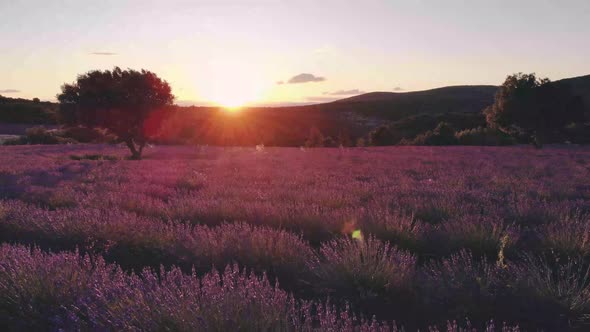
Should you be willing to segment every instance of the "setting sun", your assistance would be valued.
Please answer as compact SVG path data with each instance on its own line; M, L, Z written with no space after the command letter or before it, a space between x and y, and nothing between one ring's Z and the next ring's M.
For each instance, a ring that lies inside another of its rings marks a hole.
M240 111L244 105L243 103L239 103L234 105L230 104L226 104L220 105L224 111L228 112L229 113L236 113Z
M211 79L210 81L199 84L198 88L199 94L204 100L222 107L230 111L234 111L250 103L258 102L262 100L269 87L268 82L257 73L247 62L243 62L238 59L233 58L231 59L219 59L209 62L205 70Z

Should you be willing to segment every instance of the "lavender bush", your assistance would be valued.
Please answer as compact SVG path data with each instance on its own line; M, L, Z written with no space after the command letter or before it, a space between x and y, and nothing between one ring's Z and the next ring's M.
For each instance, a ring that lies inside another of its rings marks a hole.
M561 326L576 327L587 330L590 326L590 264L579 257L569 257L565 258L553 255L536 256L529 254L524 254L520 263L515 264L511 267L515 288L518 294L518 300L525 303L520 305L524 311L533 310L541 315L533 316L542 324L558 330Z
M576 147L549 147L541 151L526 147L404 147L340 149L149 147L140 163L125 160L125 147L79 145L71 146L0 146L0 243L31 245L41 248L27 255L28 249L6 246L0 262L3 293L0 304L1 320L8 329L121 330L269 329L290 330L328 329L345 330L377 330L394 321L409 330L445 328L454 331L473 326L502 330L503 322L530 330L584 330L590 311L586 303L587 282L583 268L589 265L588 220L590 213L590 150ZM219 306L203 307L202 283L205 279L223 289L226 280L236 280L234 286L209 296L219 299ZM258 285L261 293L240 293L241 281ZM256 317L251 326L239 321L244 313ZM219 316L231 312L237 321L227 322Z
M413 255L399 250L388 243L379 240L371 236L365 239L359 234L355 239L345 238L331 241L323 244L319 251L319 256L315 261L311 261L313 272L319 280L318 284L331 291L342 292L351 296L357 296L362 299L375 297L384 292L402 292L411 289L415 271L416 259Z
M193 274L187 275L176 269L156 273L146 269L140 274L127 274L116 266L105 263L101 257L81 256L76 253L47 254L35 249L18 246L1 245L0 250L0 327L9 330L88 330L141 331L169 330L178 331L319 331L399 331L397 326L357 317L346 308L338 309L330 304L297 300L276 286L271 285L265 276L259 277L240 269L235 265L228 265L222 274L215 270L199 278ZM456 324L449 324L447 331L462 331ZM487 328L494 327L492 322Z

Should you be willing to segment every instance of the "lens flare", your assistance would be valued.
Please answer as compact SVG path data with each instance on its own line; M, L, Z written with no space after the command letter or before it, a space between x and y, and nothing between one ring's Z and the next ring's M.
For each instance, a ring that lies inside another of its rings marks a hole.
M352 231L352 238L357 240L361 241L363 240L363 236L361 230L359 229Z

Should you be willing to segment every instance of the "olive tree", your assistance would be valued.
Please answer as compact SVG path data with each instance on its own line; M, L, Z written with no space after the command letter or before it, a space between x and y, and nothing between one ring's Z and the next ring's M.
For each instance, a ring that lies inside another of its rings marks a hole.
M154 113L172 104L174 97L171 92L169 84L150 71L143 70L139 71L130 69L124 70L116 67L112 70L95 70L78 76L77 80L71 84L64 84L61 88L62 92L57 96L60 103L60 113L62 121L71 125L82 125L90 127L106 128L118 136L130 148L132 159L141 159L141 155L150 133L147 122Z

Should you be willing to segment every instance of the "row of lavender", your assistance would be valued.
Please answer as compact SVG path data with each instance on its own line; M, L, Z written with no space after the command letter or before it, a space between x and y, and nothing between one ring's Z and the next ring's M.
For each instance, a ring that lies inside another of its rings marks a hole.
M141 162L72 160L92 154L119 155L122 151L98 147L63 147L55 148L21 147L6 149L14 157L0 165L0 237L2 241L37 245L44 249L81 251L104 257L126 269L140 271L145 267L178 266L187 274L194 267L198 276L235 261L260 275L264 272L297 297L323 302L328 296L341 309L347 301L355 312L403 323L407 327L422 327L429 323L468 316L480 325L492 317L531 328L580 328L589 317L588 263L589 241L590 154L583 149L548 149L541 152L524 148L505 149L411 148L332 150L261 149L157 148L148 153L148 159ZM86 325L88 317L76 315Z
M146 269L141 274L125 273L115 265L106 264L101 257L81 256L77 253L49 254L19 246L1 245L0 253L0 327L11 330L73 330L152 331L366 331L400 331L394 322L391 324L358 318L347 308L339 310L328 302L323 303L312 301L297 300L276 286L272 286L265 276L259 277L234 265L228 265L222 274L215 270L199 278L195 274L187 275L176 269L156 273ZM454 323L447 323L446 331L453 332L468 331L472 328L468 321L465 329ZM488 322L485 327L485 331L495 331L494 322ZM519 331L517 327L504 326L501 331ZM440 331L435 326L429 331Z
M506 259L503 254L507 241L500 244L500 255L496 261L474 258L470 252L462 250L449 257L418 264L416 255L373 237L341 238L323 243L316 251L301 237L287 231L240 223L226 224L216 227L167 224L117 212L68 210L49 211L30 207L18 202L6 202L0 206L2 238L5 242L31 243L56 250L73 250L78 248L92 255L102 254L107 260L117 262L125 268L141 271L143 267L178 266L187 272L205 273L213 267L222 270L227 263L235 262L261 274L266 272L290 291L300 297L316 296L322 298L329 296L336 302L348 301L357 310L419 326L419 320L425 317L432 321L453 317L469 316L473 320L479 322L489 319L491 314L508 321L526 321L533 326L561 326L584 323L590 306L589 276L585 260L567 258L556 255L522 255L514 260Z

